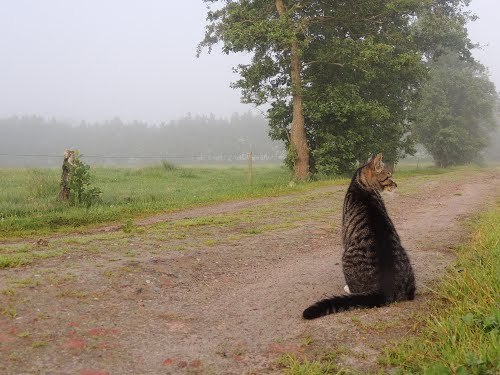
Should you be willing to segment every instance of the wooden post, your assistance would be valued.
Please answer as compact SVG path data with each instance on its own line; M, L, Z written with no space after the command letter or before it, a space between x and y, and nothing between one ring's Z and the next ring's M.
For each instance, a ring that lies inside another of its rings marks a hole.
M251 150L250 153L248 155L248 183L251 188L253 185L253 154Z
M59 196L58 196L60 200L65 201L69 200L70 196L70 188L69 184L71 175L71 170L74 163L75 151L71 150L66 150L64 154L64 158L62 168L62 172L61 179Z

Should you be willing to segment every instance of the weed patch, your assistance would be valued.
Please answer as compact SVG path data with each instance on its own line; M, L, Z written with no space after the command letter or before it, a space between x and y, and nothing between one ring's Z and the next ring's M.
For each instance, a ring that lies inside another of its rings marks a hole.
M329 355L324 356L318 360L301 359L296 354L283 354L278 360L278 365L283 368L283 373L287 375L316 375L339 374L347 374L337 367L335 358Z
M17 311L15 307L10 305L2 308L1 312L3 316L13 319L17 317Z
M29 264L32 262L32 257L28 255L24 254L0 254L0 268L17 267Z
M288 184L292 177L288 169L277 166L258 166L254 168L253 186L249 186L247 169L243 167L178 167L167 162L155 167L133 168L108 168L100 167L92 168L92 179L88 174L88 169L82 169L81 184L84 188L80 193L82 201L73 207L58 201L57 197L60 175L60 169L39 169L35 170L15 169L0 169L0 238L9 238L20 236L66 231L107 222L118 221L126 222L134 217L169 211L173 211L201 205L255 197L276 196L307 191L321 186L345 184L348 180L344 178L334 177L325 177L312 181ZM399 167L396 174L398 179L415 176L425 178L430 175L435 175L440 178L453 178L464 173L476 173L478 168L453 168L443 169ZM100 187L96 190L89 186L90 182Z

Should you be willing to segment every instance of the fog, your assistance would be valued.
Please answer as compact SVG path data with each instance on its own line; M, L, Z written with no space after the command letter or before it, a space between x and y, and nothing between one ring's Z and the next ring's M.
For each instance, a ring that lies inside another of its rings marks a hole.
M472 41L481 44L480 48L474 50L473 55L487 67L490 74L490 78L495 85L498 93L500 89L500 32L498 32L498 12L500 9L500 3L494 0L471 0L470 9L480 18L476 21L471 23L468 27L470 37ZM485 156L487 160L500 160L500 126L490 138L490 145L485 151Z
M154 123L176 119L188 113L228 116L234 112L246 112L253 107L239 103L240 93L228 87L236 77L230 67L247 60L245 56L225 55L216 50L211 55L203 54L198 60L195 56L196 46L203 36L206 10L201 0L166 1L162 0L118 0L69 2L62 0L0 0L0 117L29 114L75 120L98 121L108 120L117 116L126 121L137 120ZM470 26L470 36L485 47L474 54L490 69L493 82L500 88L500 35L497 31L496 13L499 7L494 0L472 0L471 9L481 18Z
M204 32L206 9L201 0L166 1L162 0L90 0L75 2L60 0L0 0L0 118L34 115L78 125L82 121L103 123L117 117L125 122L140 121L150 124L167 123L190 114L210 115L229 119L233 113L257 112L252 106L240 104L240 92L228 87L237 77L232 71L233 66L247 61L248 57L243 55L226 55L216 49L209 56L206 52L196 59L196 47ZM494 84L500 88L500 35L497 28L498 3L492 0L473 0L470 9L481 18L469 26L471 39L484 47L474 52L475 56L488 67Z
M245 112L252 108L239 102L240 93L228 87L236 77L232 72L232 66L245 60L245 56L226 56L217 51L196 59L196 48L204 33L206 9L201 0L168 1L160 0L133 1L129 0L90 0L75 2L60 0L24 0L8 1L0 0L0 117L31 114L62 119L94 121L108 120L117 116L126 121L137 120L153 123L175 119L189 113L227 116L235 112Z
M500 3L494 0L472 0L469 9L479 17L477 21L470 23L468 27L470 37L472 41L481 45L481 47L473 51L474 56L486 66L489 70L491 79L495 84L498 92L500 89L500 32L498 32L498 13L500 10Z
M242 114L234 114L228 119L211 116L188 116L156 126L137 121L126 123L117 118L96 124L83 122L77 126L72 126L65 122L53 119L49 121L37 116L13 117L0 119L1 134L0 141L0 167L47 167L60 166L64 150L68 148L80 150L83 159L92 164L136 166L158 164L165 161L175 164L212 164L225 163L237 164L247 163L249 153L253 152L253 162L279 163L283 160L284 154L283 143L270 140L268 136L267 121L261 116L249 112Z

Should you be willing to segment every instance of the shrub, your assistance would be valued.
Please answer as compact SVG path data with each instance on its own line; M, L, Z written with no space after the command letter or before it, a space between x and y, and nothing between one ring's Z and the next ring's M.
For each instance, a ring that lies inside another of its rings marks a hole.
M71 194L70 197L70 205L75 206L84 206L88 208L100 200L100 195L102 192L99 188L91 186L90 166L82 161L78 156L75 156L73 165L71 170L69 186Z

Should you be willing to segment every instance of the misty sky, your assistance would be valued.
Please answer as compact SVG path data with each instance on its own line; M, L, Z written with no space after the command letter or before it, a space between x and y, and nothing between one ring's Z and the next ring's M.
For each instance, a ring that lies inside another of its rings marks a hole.
M239 103L240 91L229 88L229 83L238 77L232 73L231 67L248 59L244 56L225 55L216 50L210 55L204 53L198 60L195 56L197 43L203 38L206 10L201 0L168 1L164 0L82 0L78 1L56 0L0 0L0 116L33 114L64 119L95 121L107 120L117 116L126 121L139 120L157 123L176 119L188 113L227 116L234 112L245 112L253 107ZM495 18L500 7L495 0L472 0L471 7L481 18L469 28L472 40L488 46L475 54L490 70L492 79L500 90L500 35Z

